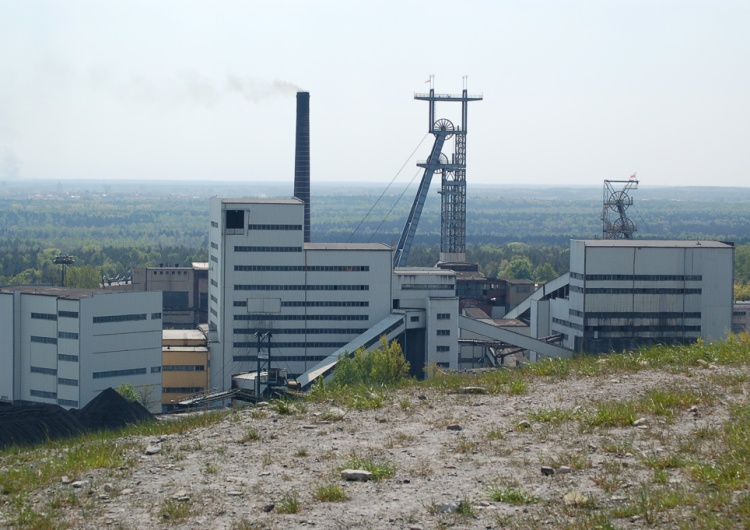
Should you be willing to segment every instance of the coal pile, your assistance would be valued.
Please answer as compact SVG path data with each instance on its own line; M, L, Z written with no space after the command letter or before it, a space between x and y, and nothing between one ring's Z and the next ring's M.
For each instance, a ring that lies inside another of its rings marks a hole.
M57 405L47 405L42 404L27 406L10 406L0 408L0 447L15 445L30 445L44 442L50 439L75 436L84 432L84 427L70 412Z
M128 425L154 420L153 415L144 407L138 403L129 402L113 389L108 387L82 409L69 411L57 405L38 404L25 406L0 406L0 447L15 445L23 446L36 444L51 440L74 436L87 432L109 429L114 430Z
M109 388L102 392L82 409L70 411L87 430L92 431L109 429L111 430L118 429L130 424L135 424L154 419L153 415L139 403L128 401L113 389Z

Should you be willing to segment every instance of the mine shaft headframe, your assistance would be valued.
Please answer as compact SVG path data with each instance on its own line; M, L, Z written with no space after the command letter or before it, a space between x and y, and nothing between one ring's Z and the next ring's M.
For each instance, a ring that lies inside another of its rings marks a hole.
M639 180L635 179L635 173L629 180L604 180L603 205L601 219L603 223L603 235L604 239L633 239L633 234L637 229L635 224L627 215L626 211L634 203L629 191L638 189Z

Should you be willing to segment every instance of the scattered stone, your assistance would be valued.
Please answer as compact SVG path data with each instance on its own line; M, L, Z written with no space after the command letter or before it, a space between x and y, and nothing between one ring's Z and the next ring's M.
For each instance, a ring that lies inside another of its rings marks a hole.
M438 505L437 508L440 513L455 513L458 509L458 503L454 502L446 502Z
M161 446L150 445L148 446L147 446L144 452L145 455L153 455L157 454L161 452Z
M181 501L181 502L188 501L190 497L189 496L188 492L184 490L180 490L170 497L174 500Z
M517 428L522 429L529 429L531 428L531 424L529 421L525 420L521 420L517 425Z
M133 490L130 488L124 488L120 493L120 495L128 495L133 493Z
M62 476L61 478L61 482L62 484L67 485L71 483L73 481L67 476Z
M702 367L707 368L709 365L710 364L706 361L702 359L697 359L696 362Z
M373 400L375 400L379 398L380 397L376 394L372 392L368 391L367 390L364 394L366 398Z
M695 405L688 409L689 412L696 414L698 413L698 407Z
M227 494L230 496L235 496L235 497L239 496L243 496L244 494L243 492L234 490L230 490Z
M589 500L586 496L581 493L576 491L572 491L564 495L563 499L566 506L582 506L588 504Z
M572 472L572 468L568 466L560 466L557 470L558 473L563 474L568 474Z
M112 491L113 489L113 485L110 483L105 483L102 487L103 490L108 493Z
M263 511L266 513L268 513L274 510L275 506L275 504L271 503L263 506Z
M462 427L458 424L452 424L447 426L447 430L454 431L461 431L462 429Z
M422 401L427 400L427 397L424 395L418 395L417 398Z
M410 527L409 525L409 530L423 530L423 527L420 525L411 525Z
M73 488L79 489L88 486L89 482L88 481L84 481L78 480L80 481L75 481L70 484Z
M269 407L269 403L264 401L257 402L255 406L258 408L264 408Z
M648 424L648 420L645 418L642 417L637 419L631 424L636 427L642 426L646 426Z
M541 473L545 476L553 476L555 473L555 469L549 466L542 466L541 469Z
M461 387L457 390L459 394L486 394L487 392L486 388L482 387L474 386L468 386L466 387Z
M348 481L369 481L372 477L372 473L368 471L364 470L356 469L345 469L341 471L341 478Z
M327 410L325 415L327 418L339 420L343 419L347 413L343 409L336 407L332 407Z

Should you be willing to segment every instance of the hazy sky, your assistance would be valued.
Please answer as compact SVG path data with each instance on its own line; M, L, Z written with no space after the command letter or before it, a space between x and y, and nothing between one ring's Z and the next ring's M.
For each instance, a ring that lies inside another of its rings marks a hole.
M466 74L469 92L484 95L484 101L469 104L467 148L468 182L508 184L601 184L602 179L626 179L635 171L643 185L750 185L750 3L746 0L699 1L677 0L356 1L190 1L74 1L0 0L0 179L154 179L276 181L293 183L295 91L302 89L311 92L312 179L317 181L389 183L427 134L428 103L413 100L414 92L427 92L432 73L436 92L459 93ZM396 181L406 183L418 172L414 160L426 158L433 141L428 137ZM459 122L460 105L437 107L437 116Z

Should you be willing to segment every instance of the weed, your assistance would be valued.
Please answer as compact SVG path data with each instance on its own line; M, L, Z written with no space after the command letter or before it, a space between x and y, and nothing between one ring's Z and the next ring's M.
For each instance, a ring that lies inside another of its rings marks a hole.
M207 463L204 468L204 473L209 474L214 474L218 473L218 468L217 466L213 464Z
M295 455L298 457L305 457L309 454L307 449L305 448L300 448L296 451Z
M255 427L249 427L245 430L244 434L240 440L241 443L256 441L261 441L261 434Z
M189 518L191 514L191 508L188 501L179 501L171 499L167 499L163 504L158 514L160 519L164 519L173 525L183 522Z
M455 513L462 516L466 517L470 517L474 515L473 507L471 503L467 498L463 498L463 499L459 501L458 506Z
M529 417L531 420L543 423L550 423L555 425L574 420L579 417L579 413L569 409L550 408L552 409L540 409L529 413Z
M313 494L314 498L322 502L341 502L349 499L349 497L343 488L341 488L338 484L332 483L327 484L321 484L317 486Z
M290 491L285 494L282 498L276 505L276 512L283 514L290 514L299 513L301 509L301 503L298 495L296 491Z
M492 429L485 434L485 438L490 441L497 440L501 440L505 439L505 434L503 431L496 429Z
M355 453L342 465L337 469L360 469L368 471L372 474L372 480L380 480L391 476L396 472L396 467L392 462L384 461L377 461L364 457L360 456Z
M519 505L530 504L536 502L536 498L528 494L521 489L506 486L504 487L492 486L489 490L490 499L496 502L501 502L513 505Z
M511 381L508 387L508 393L512 395L522 395L528 393L528 384L524 379L518 378Z
M281 415L294 415L295 411L294 405L288 401L283 399L280 399L273 402L273 407L276 412Z
M461 437L455 449L456 452L465 454L470 453L475 453L477 450L477 443L471 440L467 440L465 437Z

